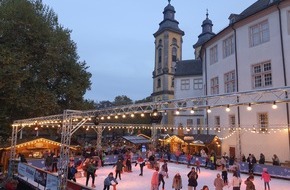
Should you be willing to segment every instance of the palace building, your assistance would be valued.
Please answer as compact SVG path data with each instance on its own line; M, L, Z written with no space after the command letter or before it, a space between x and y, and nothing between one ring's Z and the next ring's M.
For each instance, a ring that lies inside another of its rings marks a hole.
M179 128L173 132L178 135L180 129L186 134L203 134L216 135L222 140L221 151L233 156L239 157L243 154L254 154L258 160L261 152L265 155L267 161L271 161L273 154L277 155L282 163L290 160L290 134L289 127L290 121L289 106L288 101L259 104L254 102L263 96L263 92L271 89L288 87L290 82L290 0L258 0L239 14L229 14L229 21L222 31L215 34L212 30L213 24L207 13L205 19L202 23L202 31L197 42L193 42L194 54L192 60L182 60L182 38L184 33L178 26L179 22L175 20L175 9L170 3L163 9L164 19L159 25L158 31L154 33L155 41L155 64L153 74L153 91L152 96L154 101L206 96L226 96L238 93L251 92L255 95L247 97L251 103L247 105L237 104L240 100L234 101L224 98L228 105L227 107L213 107L210 114L206 109L190 110L181 110L178 115L172 111L170 116L163 122ZM185 107L194 107L195 101L190 105L181 105ZM288 99L287 92L284 97Z

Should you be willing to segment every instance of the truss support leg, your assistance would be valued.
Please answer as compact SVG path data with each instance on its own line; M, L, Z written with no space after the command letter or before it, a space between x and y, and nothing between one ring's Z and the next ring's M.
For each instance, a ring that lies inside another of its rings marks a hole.
M151 140L153 148L156 148L157 142L157 124L156 123L152 123L151 136Z
M61 137L60 160L59 158L59 161L60 167L58 171L58 190L66 190L67 188L67 184L68 168L69 160L70 146L72 130L73 129L72 122L72 117L68 110L65 110L63 114L63 121Z

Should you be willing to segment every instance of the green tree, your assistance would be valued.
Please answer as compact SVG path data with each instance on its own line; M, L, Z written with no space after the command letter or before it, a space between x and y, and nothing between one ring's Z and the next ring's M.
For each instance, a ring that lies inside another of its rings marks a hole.
M0 0L0 106L0 125L6 125L17 119L36 117L62 113L63 109L93 109L94 103L83 99L86 90L90 89L91 84L90 80L91 76L84 61L79 61L76 44L71 40L70 35L71 31L65 28L58 23L57 15L47 6L42 4L42 0Z
M116 96L113 103L116 107L117 106L126 105L133 104L132 98L131 100L129 97L128 97L124 95L119 95L121 96Z
M141 103L152 102L152 98L153 97L149 96L145 98L140 100L136 100L135 103L137 104Z

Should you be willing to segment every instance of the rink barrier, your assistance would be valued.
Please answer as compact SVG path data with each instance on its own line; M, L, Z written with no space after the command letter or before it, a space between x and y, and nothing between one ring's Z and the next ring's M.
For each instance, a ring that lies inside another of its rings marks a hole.
M262 175L263 168L267 168L267 170L272 177L275 177L285 179L290 179L290 169L289 167L279 166L266 165L260 164L256 164L254 168L254 174L258 175ZM28 163L38 168L45 169L44 160L45 159L28 159ZM112 165L116 163L118 159L118 155L107 155L105 158L104 164L107 165ZM195 165L196 159L198 159L200 163L201 167L205 167L206 163L206 158L204 157L193 156L190 162L190 165ZM248 163L246 162L240 162L240 168L241 172L246 173L248 173ZM186 155L181 155L178 160L178 163L187 164L187 162ZM158 160L162 157L164 158L162 159L169 161L167 154L166 154L162 156L156 152L155 156ZM170 162L177 162L177 158L174 154L170 154ZM132 163L137 161L138 155L136 154L135 153L132 159ZM75 161L75 163L78 162L82 161L82 157L74 157ZM142 153L143 158L146 158L145 153Z
M18 175L17 177L22 179L22 181L23 181L38 188L41 186L46 190L57 190L58 184L58 179L57 175L41 169L29 164L23 163L18 163ZM92 188L89 188L83 185L76 183L72 181L68 180L67 183L67 190L92 190Z

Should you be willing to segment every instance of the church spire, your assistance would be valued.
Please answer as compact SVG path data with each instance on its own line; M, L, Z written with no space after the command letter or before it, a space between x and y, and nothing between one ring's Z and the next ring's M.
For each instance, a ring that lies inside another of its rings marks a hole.
M170 4L171 2L171 0L168 0L168 5L164 8L163 15L164 15L163 20L164 21L160 22L158 31L154 34L155 37L161 33L166 30L170 30L179 34L185 35L183 31L179 29L178 24L179 26L179 22L176 20L175 19L175 8Z
M209 18L208 8L207 10L206 8L206 18L203 22L201 26L202 26L202 32L198 37L198 39L197 43L192 46L195 48L196 48L200 46L208 40L215 35L212 31L212 26L213 26L212 22Z

